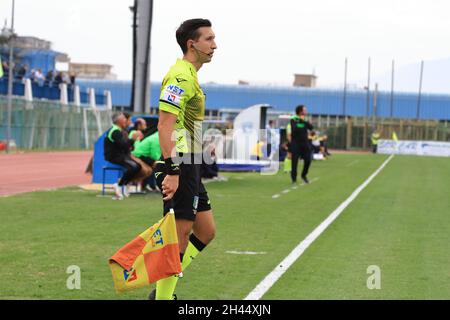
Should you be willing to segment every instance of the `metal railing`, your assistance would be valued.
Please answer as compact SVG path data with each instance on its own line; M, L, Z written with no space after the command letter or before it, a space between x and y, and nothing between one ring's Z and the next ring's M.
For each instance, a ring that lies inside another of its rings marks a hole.
M63 105L55 101L35 100L30 102L20 98L14 98L13 101L11 123L11 139L19 149L91 149L98 136L102 134L105 130L109 128L111 121L111 110L86 107L79 107L72 105ZM7 100L5 96L0 96L0 140L5 140L6 128Z

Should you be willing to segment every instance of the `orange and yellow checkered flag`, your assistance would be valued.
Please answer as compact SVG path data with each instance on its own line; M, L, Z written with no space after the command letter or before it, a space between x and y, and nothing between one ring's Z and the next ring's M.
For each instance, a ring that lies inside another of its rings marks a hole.
M174 214L172 210L162 218L162 219L128 243L110 258L109 263L111 270L116 291L119 293L134 289L154 283L161 279L181 273L181 267L179 249Z

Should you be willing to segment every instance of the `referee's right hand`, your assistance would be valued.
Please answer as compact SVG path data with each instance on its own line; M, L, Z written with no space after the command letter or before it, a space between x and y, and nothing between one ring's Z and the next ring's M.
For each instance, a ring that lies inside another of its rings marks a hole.
M179 176L177 175L166 175L162 183L162 187L163 199L165 201L171 200L176 192L178 188L179 182Z

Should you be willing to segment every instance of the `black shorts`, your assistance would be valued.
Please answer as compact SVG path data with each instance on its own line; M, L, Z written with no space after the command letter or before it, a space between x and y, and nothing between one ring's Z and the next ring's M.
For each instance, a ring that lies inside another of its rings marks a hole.
M176 219L184 219L192 221L195 221L196 213L199 212L211 210L210 200L209 200L206 189L201 181L200 172L201 164L187 164L181 163L180 167L179 186L171 201L163 201L163 214L165 215L172 207L174 210ZM164 172L164 163L158 161L155 168L156 182L161 191L162 189L162 183L166 175Z

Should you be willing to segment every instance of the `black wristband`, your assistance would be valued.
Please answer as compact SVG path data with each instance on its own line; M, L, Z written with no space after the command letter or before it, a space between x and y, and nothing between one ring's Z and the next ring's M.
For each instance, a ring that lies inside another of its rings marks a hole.
M179 164L173 162L172 158L168 158L164 160L165 164L165 171L167 175L179 175L180 173L180 169Z

